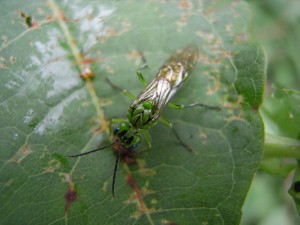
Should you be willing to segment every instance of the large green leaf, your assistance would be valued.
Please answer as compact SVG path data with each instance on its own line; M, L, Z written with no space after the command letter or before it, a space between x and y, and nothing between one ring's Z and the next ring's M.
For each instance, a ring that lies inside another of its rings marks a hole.
M257 110L261 103L264 84L265 58L263 50L257 45L248 43L248 30L250 14L246 3L235 1L167 1L163 3L155 1L81 1L36 3L15 0L2 3L0 24L3 43L1 49L1 82L0 111L1 174L0 223L5 224L229 224L239 224L242 206L253 176L259 163L263 141L263 125ZM130 101L105 81L108 77L113 84L137 94L143 89L135 74L141 60L138 51L142 51L146 58L149 68L142 71L149 82L169 55L189 44L197 44L200 50L200 61L188 81L172 102L179 104L198 102L221 107L220 111L198 107L182 110L166 109L162 116L172 122L180 140L176 136L173 130L160 123L150 129L152 140L152 149L140 153L135 165L121 164L117 174L115 199L111 194L111 186L115 157L109 149L96 154L74 159L65 156L88 150L110 142L108 121L112 118L125 118ZM84 65L91 66L96 77L92 80L79 78Z

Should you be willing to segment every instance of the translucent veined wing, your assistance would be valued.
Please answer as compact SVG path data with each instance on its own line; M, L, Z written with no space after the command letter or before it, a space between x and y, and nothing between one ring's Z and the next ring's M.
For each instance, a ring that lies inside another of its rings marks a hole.
M147 129L156 122L162 111L165 106L181 87L183 83L187 78L192 69L195 65L198 59L198 49L195 45L190 45L184 49L179 52L172 55L171 56L160 69L153 80L149 83L143 91L138 95L129 108L128 113L128 118L131 124L135 127L139 129Z

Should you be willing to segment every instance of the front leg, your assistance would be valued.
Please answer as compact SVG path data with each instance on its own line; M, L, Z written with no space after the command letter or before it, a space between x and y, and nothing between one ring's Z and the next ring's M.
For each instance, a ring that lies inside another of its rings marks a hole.
M123 92L121 93L132 100L135 100L136 96L132 94L132 93L125 89L123 89L120 87L116 85L107 77L105 79L108 84L114 89L118 91Z

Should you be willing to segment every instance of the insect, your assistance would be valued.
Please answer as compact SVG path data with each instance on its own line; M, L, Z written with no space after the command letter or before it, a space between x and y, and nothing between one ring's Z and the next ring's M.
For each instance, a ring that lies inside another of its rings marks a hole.
M113 131L113 137L112 142L108 145L89 151L79 154L69 156L72 157L76 157L86 155L112 146L117 155L114 170L112 188L112 193L114 197L114 190L117 167L120 157L127 157L130 159L131 155L136 149L138 145L142 140L141 132L143 133L149 146L151 146L150 136L147 130L157 122L164 108L178 91L191 72L198 59L198 48L192 44L182 50L170 56L168 60L163 64L154 78L135 99L130 106L128 110L127 119L118 123L117 127ZM137 72L138 76L142 77L141 73Z

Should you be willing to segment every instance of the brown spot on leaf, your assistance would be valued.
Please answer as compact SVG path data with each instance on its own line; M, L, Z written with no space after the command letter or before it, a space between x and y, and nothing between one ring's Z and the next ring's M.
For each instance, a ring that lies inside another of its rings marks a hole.
M225 27L227 32L231 33L232 31L232 24L226 24L226 26Z
M83 59L83 63L86 64L90 64L94 63L105 62L107 59L104 57L92 58L88 58L84 57ZM96 53L99 54L101 54L101 52Z
M138 165L140 169L139 170L140 175L143 176L153 176L157 173L156 172L154 169L146 168L145 167L146 163L145 160L137 160Z
M54 173L55 172L55 168L51 165L49 166L44 168L43 171L45 173Z
M109 183L107 182L109 181L105 181L103 184L102 189L104 192L107 192Z
M126 177L128 183L134 191L135 192L135 196L139 201L140 203L144 201L143 200L139 190L135 183L135 182L131 174ZM140 208L142 211L143 209L142 204L141 203Z
M10 62L13 64L15 62L16 58L13 56L10 57Z
M130 60L138 58L139 60L141 57L141 52L135 50L131 50L129 54L127 55L127 59Z
M8 42L8 37L6 36L1 36L2 42L2 47L3 47L7 46Z
M162 219L161 222L161 224L166 225L178 225L178 224L172 221L166 219Z
M139 219L142 215L146 214L150 214L156 210L153 208L147 208L143 200L144 193L148 193L149 194L154 192L152 191L146 190L148 185L149 184L144 185L146 186L140 190L139 189L136 184L130 172L126 178L126 179L128 183L131 187L133 191L133 192L129 199L124 202L125 204L129 204L133 203L136 204L137 208L137 209L131 216L135 218L135 219Z
M102 98L102 100L99 104L102 108L105 107L112 105L113 101L112 103L111 99L107 98Z
M142 196L150 195L155 193L155 191L150 189L149 186L149 182L147 181L143 187L141 188L141 192L140 190Z
M118 35L118 32L112 28L109 28L107 31L107 35L110 36L114 36Z
M208 95L212 95L216 94L216 93L220 88L220 78L218 77L210 77L213 81L213 86L208 89L207 93Z
M181 0L179 5L181 9L185 9L190 8L190 6L189 2L185 0Z
M115 72L115 71L111 66L107 65L105 66L105 70L107 73L114 74Z
M66 200L65 209L65 213L67 213L67 211L71 204L72 203L77 200L77 192L74 187L74 185L72 181L71 175L68 175L69 187L67 192L64 196L65 200Z
M27 145L23 145L15 154L12 158L11 161L18 163L19 163L28 155L32 152L31 147L30 149L29 145L25 144Z
M4 186L9 187L14 181L14 179L10 179L4 183Z
M152 198L150 202L151 204L156 205L158 203L157 199L153 198Z

